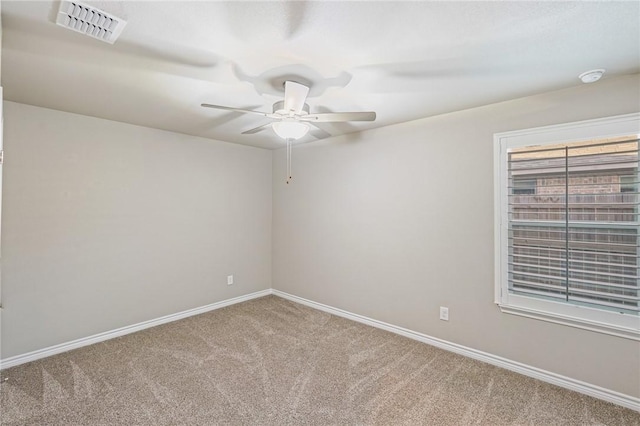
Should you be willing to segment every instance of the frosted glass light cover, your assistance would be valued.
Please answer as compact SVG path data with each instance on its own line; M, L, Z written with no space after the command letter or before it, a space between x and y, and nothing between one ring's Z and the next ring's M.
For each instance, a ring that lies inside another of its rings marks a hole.
M295 121L281 121L272 123L272 128L278 136L284 139L298 139L306 135L309 130L309 126L307 124Z

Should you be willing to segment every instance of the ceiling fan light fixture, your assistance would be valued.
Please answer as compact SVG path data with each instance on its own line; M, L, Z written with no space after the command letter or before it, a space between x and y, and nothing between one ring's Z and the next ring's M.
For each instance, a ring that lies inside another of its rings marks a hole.
M309 130L309 126L305 123L300 122L296 121L280 121L272 123L272 127L275 133L280 137L284 139L299 139L306 135Z

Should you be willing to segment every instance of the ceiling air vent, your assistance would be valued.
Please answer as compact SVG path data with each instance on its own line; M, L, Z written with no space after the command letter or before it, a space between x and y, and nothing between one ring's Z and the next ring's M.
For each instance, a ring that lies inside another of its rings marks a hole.
M63 0L61 2L56 21L58 25L106 42L112 44L114 43L122 31L127 22L122 19L114 16L103 11L76 1L69 1Z

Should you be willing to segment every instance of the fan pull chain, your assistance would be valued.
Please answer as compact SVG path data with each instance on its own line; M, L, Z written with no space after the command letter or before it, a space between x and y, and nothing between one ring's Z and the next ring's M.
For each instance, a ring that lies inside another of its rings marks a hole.
M292 143L293 139L289 138L286 140L287 145L286 149L287 153L287 171L286 169L287 176L286 183L289 184L289 183L292 179L291 163L292 153Z

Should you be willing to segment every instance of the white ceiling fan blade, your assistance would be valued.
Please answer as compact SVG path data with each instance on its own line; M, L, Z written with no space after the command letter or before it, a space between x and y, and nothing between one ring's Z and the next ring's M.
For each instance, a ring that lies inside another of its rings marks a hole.
M251 129L243 132L240 134L254 134L264 130L270 127L272 123L267 123L265 124Z
M310 134L317 139L324 139L332 136L330 133L312 124L310 127L309 134Z
M295 114L300 114L304 106L307 95L308 95L309 89L308 87L296 82L290 81L285 81L285 87L284 108L287 113L292 112Z
M358 121L374 121L376 118L376 112L338 112L336 113L323 113L311 114L303 116L299 118L300 121L319 122L335 122Z
M231 111L243 113L250 113L272 118L273 114L271 113L266 113L259 111L249 110L218 105L217 105L202 103L201 105L202 107L218 109Z

